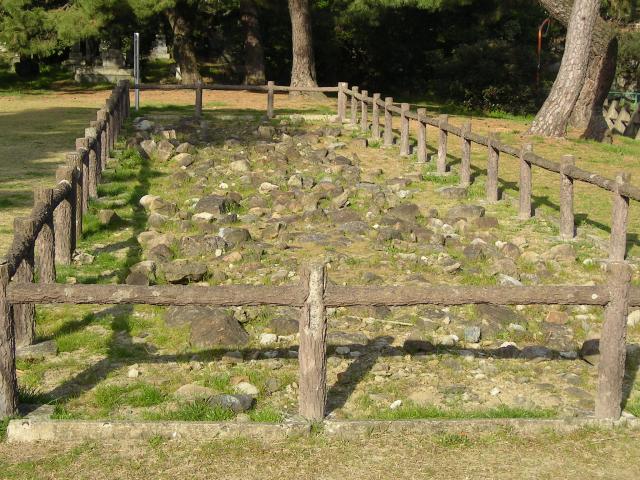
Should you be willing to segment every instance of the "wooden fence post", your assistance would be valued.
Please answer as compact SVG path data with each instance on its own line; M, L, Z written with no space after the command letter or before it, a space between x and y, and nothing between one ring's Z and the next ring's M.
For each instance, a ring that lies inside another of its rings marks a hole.
M302 309L299 328L299 414L310 421L319 421L324 418L326 399L326 348L327 322L325 313L324 294L326 283L326 274L325 267L321 265L313 265L302 275L303 281L308 284L308 296Z
M410 107L408 103L401 103L401 128L400 151L400 156L407 156L410 154L409 133L409 120L406 114L409 110Z
M613 261L621 261L625 259L626 254L627 230L629 203L629 198L622 195L617 191L613 193L613 205L612 220L610 238L610 254L609 259ZM630 181L630 174L621 172L616 175L616 186L619 187Z
M393 123L392 112L388 109L393 103L393 97L385 97L384 124L384 146L393 146Z
M378 103L381 97L380 93L373 93L372 112L372 124L371 135L374 140L380 140L379 107Z
M574 205L574 192L573 179L565 173L569 168L575 164L575 158L571 155L564 155L561 160L560 173L560 237L564 240L569 240L574 238L575 234Z
M67 153L67 161L69 166L73 167L74 170L73 181L75 195L75 199L71 199L72 210L75 218L74 227L74 231L72 247L72 251L75 251L76 247L82 236L82 227L84 210L83 207L83 199L82 160L80 154L75 152Z
M12 316L12 309L7 299L7 287L9 283L9 266L5 263L0 263L0 420L15 415L17 412L18 401L17 388L17 379L15 363L15 341L14 324Z
M526 154L532 152L533 148L533 144L524 144L521 150L520 157L519 195L519 218L522 220L527 220L531 218L532 212L532 164L526 160Z
M275 81L268 81L267 84L268 89L267 96L267 119L273 119L275 115L274 110L274 89Z
M81 139L76 139L76 150L78 151L80 160L78 167L82 172L82 209L85 214L88 210L89 188L89 164L88 143L88 139L83 138Z
M346 108L347 98L346 91L348 88L347 82L338 82L338 107L337 118L338 122L342 124L346 117Z
M57 262L64 265L69 265L72 259L74 228L72 202L68 199L75 198L75 192L73 187L68 197L63 199L54 211L54 224L55 256ZM73 186L74 182L73 175L74 170L69 166L61 166L56 171L56 179L58 182L65 181L69 183Z
M367 132L368 130L368 105L366 100L368 95L368 91L364 89L361 93L361 100L360 104L361 110L361 124L360 126L362 131Z
M469 135L471 132L471 123L468 121L462 125L461 132L461 155L460 178L460 184L466 187L471 185L471 140L469 140Z
M351 122L350 122L353 126L357 125L357 119L358 101L356 97L358 93L359 87L357 86L353 86L352 88L351 107Z
M85 129L85 137L89 139L90 150L89 155L89 174L92 181L90 181L90 194L91 198L97 198L97 186L100 184L102 171L100 157L100 143L96 128L94 126L89 128ZM91 188L91 183L93 182L94 188L92 192Z
M599 418L616 420L620 418L626 351L626 328L628 304L628 297L631 279L631 269L627 262L609 262L608 269L609 276L608 281L609 301L605 308L604 321L599 345L600 355L600 360L598 368L598 384L595 411L595 416Z
M203 101L203 96L202 81L196 82L195 101L195 116L198 118L202 117Z
M101 160L101 169L105 171L106 167L109 153L108 141L109 143L106 122L106 112L104 108L98 111L97 119L98 117L98 132L100 136Z
M419 118L418 123L417 148L417 162L421 163L425 163L427 160L426 130L426 124ZM426 108L418 108L417 111L419 117L424 117L426 116Z
M447 149L448 133L445 127L448 122L448 115L440 115L439 120L439 142L438 147L437 166L436 170L438 174L445 174L447 171L447 165L446 161L447 157Z
M56 279L55 254L55 239L53 215L53 210L51 207L49 215L46 221L42 226L36 240L35 250L36 270L38 277L40 283L55 283ZM51 206L53 199L53 189L34 188L34 204L45 204Z
M16 339L16 346L20 346L31 345L35 339L35 308L33 304L17 304L13 306L15 335ZM34 279L34 244L32 244L26 251L20 262L12 279L16 283L33 283ZM28 238L33 238L35 233L35 225L32 219L28 217L19 217L14 219L14 235L19 237L24 236Z
M494 133L490 133L488 139L488 163L487 170L486 193L486 198L488 202L496 202L499 200L498 185L499 159L499 150L494 145L497 140Z

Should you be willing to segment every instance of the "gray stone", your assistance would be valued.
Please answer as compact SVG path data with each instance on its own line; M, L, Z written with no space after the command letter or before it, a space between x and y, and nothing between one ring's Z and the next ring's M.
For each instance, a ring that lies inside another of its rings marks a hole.
M555 358L555 353L547 347L543 346L527 346L522 349L520 353L520 358L531 360L534 359L551 359Z
M249 335L231 313L223 309L208 307L201 307L193 313L197 313L190 318L191 327L190 342L192 346L199 348L208 348L216 346L236 346L245 345L249 339Z
M55 357L57 354L57 345L55 340L49 340L37 344L21 346L16 348L16 359L23 360L35 360Z
M467 187L451 186L447 186L436 189L436 192L440 194L443 197L449 199L463 199L467 197L468 191Z
M225 394L221 394L209 398L208 403L213 406L217 406L230 409L235 413L241 413L250 410L255 402L255 398L252 396L244 394L237 394L233 395Z
M121 219L114 210L108 209L98 210L98 219L100 224L107 226L115 224Z
M192 154L188 153L180 153L174 157L174 159L180 167L188 167L192 165L195 161L195 157Z
M228 197L219 195L210 195L200 199L195 206L195 213L207 212L216 215L227 213L234 208L239 206L236 202Z
M459 218L463 218L468 220L483 217L485 213L485 208L481 206L475 205L461 205L450 208L446 213L445 218L452 219Z
M248 230L243 228L225 228L220 228L219 236L223 238L231 247L236 247L245 243L252 239L250 234Z
M466 342L473 343L479 343L481 336L481 331L480 327L476 326L468 326L464 328L464 338Z
M163 138L157 145L155 153L156 158L161 161L168 161L174 153L175 149L174 145L167 140Z
M414 204L402 204L395 207L390 208L387 213L389 216L411 223L415 222L416 218L420 216L420 211L418 206Z
M299 329L299 323L297 319L285 316L275 316L270 322L270 327L271 331L277 335L282 336L293 335L298 333Z
M212 389L199 385L191 383L193 384L186 384L182 386L175 391L173 395L177 400L184 402L192 402L204 400L206 401L213 397L215 393Z
M197 282L202 280L207 273L207 266L202 263L183 259L179 259L164 265L162 268L165 278L169 283L178 284L185 284L191 282Z

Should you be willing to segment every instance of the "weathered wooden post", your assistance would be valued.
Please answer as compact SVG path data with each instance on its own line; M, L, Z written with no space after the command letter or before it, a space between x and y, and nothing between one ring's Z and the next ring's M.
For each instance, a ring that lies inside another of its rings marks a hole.
M106 122L106 118L107 114L105 109L99 110L97 115L98 123L98 131L100 138L100 145L101 151L100 155L101 161L101 168L103 171L106 169L109 152L108 139L108 135Z
M393 124L392 113L389 108L393 103L393 97L385 97L384 118L384 146L393 146Z
M275 81L268 81L267 86L268 90L267 95L267 119L273 119L275 115L274 110L274 89Z
M616 190L613 194L613 207L610 240L610 254L609 259L613 261L621 261L625 259L626 254L627 230L629 203L629 198L620 194L619 189L624 185L630 181L630 174L623 172L616 174Z
M631 269L627 263L614 261L609 263L607 268L609 275L608 281L609 301L605 308L604 321L599 345L600 357L598 368L598 383L595 412L597 418L618 420L621 414L621 405L623 389L623 380L625 368L626 346L626 327L628 304L628 297L631 279Z
M99 157L100 151L99 139L95 128L90 127L90 128L85 129L85 136L88 140L90 150L89 153L89 194L90 198L97 198L97 186L100 184L102 171Z
M319 421L324 418L326 399L326 348L327 322L325 313L324 294L326 283L326 274L325 267L321 265L312 265L302 275L303 282L308 284L308 295L304 305L300 319L299 332L299 414L310 421Z
M410 154L409 135L409 120L406 114L409 110L410 107L408 103L401 103L401 128L400 151L400 156L407 156Z
M519 218L522 220L527 220L531 218L532 210L532 164L526 160L526 154L532 152L533 148L533 144L524 144L521 150L520 157L519 196Z
M35 250L36 254L36 270L38 277L40 283L55 283L56 279L55 254L55 238L54 229L53 210L51 207L53 200L53 190L38 187L34 189L34 205L40 204L49 205L50 213L45 222L42 226L36 240Z
M14 324L12 316L12 309L7 299L7 289L9 282L9 266L5 263L0 263L0 420L15 415L17 411L18 402L17 379L15 363L15 341Z
M380 100L380 93L373 93L372 110L372 124L371 135L374 140L380 140L379 107L378 103Z
M358 94L359 87L357 86L353 86L352 88L351 107L351 125L356 126L357 124L357 117L358 101L356 97Z
M461 155L460 178L460 184L463 186L469 186L471 183L471 141L468 136L471 132L471 123L467 121L462 125L461 132Z
M203 90L201 81L197 81L195 89L195 116L198 118L202 117L203 101Z
M84 138L76 139L76 149L79 155L80 161L78 167L82 172L82 208L85 213L88 211L89 187L89 166L88 143L88 139Z
M446 126L448 122L448 115L440 115L439 120L439 135L438 152L436 170L438 174L445 174L447 171L447 151L448 133L446 129Z
M361 100L360 104L361 110L361 122L360 127L365 133L368 129L368 106L367 101L368 91L364 89L361 93Z
M74 227L74 231L72 247L72 251L75 251L77 243L79 242L82 236L82 227L84 210L83 207L83 198L82 161L80 154L76 152L67 153L67 159L68 165L74 169L73 180L75 199L71 198L72 210L75 218Z
M564 240L572 240L575 236L574 203L574 191L573 180L567 173L571 166L575 165L575 158L571 155L564 155L561 160L560 173L560 237Z
M32 218L26 217L14 218L14 235L20 242L28 245L12 279L14 283L33 283L34 279L34 266L35 224ZM17 304L13 306L15 335L16 339L16 346L20 346L31 345L35 339L35 309L33 304Z
M91 121L89 129L85 129L85 136L91 138L94 145L94 149L96 156L97 169L97 173L98 183L100 183L103 170L102 165L102 154L101 137L98 129L99 121Z
M425 163L427 160L426 129L426 123L420 117L426 117L426 108L418 108L417 113L419 118L418 121L417 149L417 162L421 163Z
M495 134L490 133L488 139L488 164L487 169L486 192L486 198L488 202L496 202L499 200L498 183L499 161L499 151L496 147L497 140Z
M63 199L54 211L54 225L55 253L56 261L61 264L65 265L69 265L72 259L74 231L73 212L71 198L75 198L76 193L73 188L74 179L73 178L74 171L72 167L68 166L61 166L56 171L56 180L59 182L67 182L73 187L67 198Z
M115 144L115 133L114 124L115 124L113 112L113 102L111 99L107 99L105 108L107 112L107 118L108 140L108 149L109 151L113 149Z
M338 82L338 103L337 120L339 123L343 123L346 117L346 108L347 98L346 91L348 88L348 82Z

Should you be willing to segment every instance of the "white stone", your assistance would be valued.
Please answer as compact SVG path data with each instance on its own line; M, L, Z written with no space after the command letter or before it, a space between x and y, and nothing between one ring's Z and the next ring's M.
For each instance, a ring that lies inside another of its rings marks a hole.
M254 396L258 396L259 392L258 388L254 385L248 382L241 382L236 385L234 389L236 393L239 393Z
M130 378L136 378L140 376L140 372L139 367L136 363L135 365L130 366L127 373L127 377Z
M402 407L402 400L396 400L389 405L389 409L394 410L398 409L401 405Z
M261 194L265 194L275 190L277 190L280 188L276 185L268 182L264 182L259 186L259 191Z
M273 344L277 342L277 335L270 333L264 333L260 335L259 339L259 343L262 345L269 345Z
M350 348L346 346L339 346L335 348L336 355L337 354L341 355L345 355L349 354L350 350Z
M203 212L192 215L192 219L195 221L199 221L207 223L211 223L214 219L216 217L212 214L208 212Z
M152 202L158 199L160 199L160 197L155 195L144 195L144 196L140 198L139 203L143 208L148 209Z
M627 317L627 326L632 327L633 327L640 324L640 310L635 310L631 312L630 312L628 316Z

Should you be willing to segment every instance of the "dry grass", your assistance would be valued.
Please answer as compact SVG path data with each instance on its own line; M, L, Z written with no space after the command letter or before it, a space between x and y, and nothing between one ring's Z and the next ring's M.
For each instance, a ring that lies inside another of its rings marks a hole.
M358 440L341 440L320 435L302 438L297 437L267 444L256 440L242 439L194 444L158 439L123 446L119 444L42 445L22 445L0 444L0 471L3 479L100 479L105 478L132 479L200 479L205 478L250 479L278 478L283 480L304 478L335 479L358 478L367 479L468 478L514 479L599 478L635 479L640 468L640 434L636 432L585 429L568 435L550 433L528 436L515 435L508 432L489 433L470 436L443 432L435 435L408 435L397 437L381 434Z

